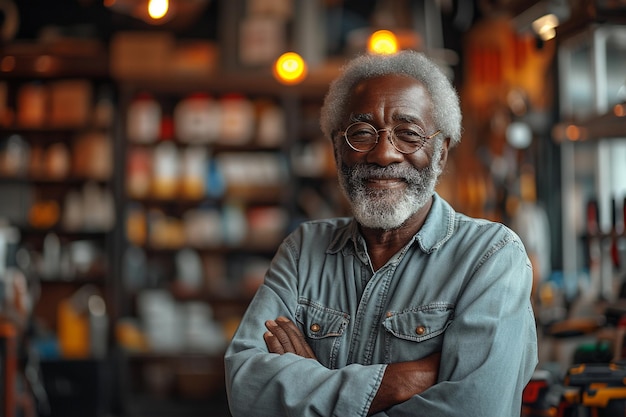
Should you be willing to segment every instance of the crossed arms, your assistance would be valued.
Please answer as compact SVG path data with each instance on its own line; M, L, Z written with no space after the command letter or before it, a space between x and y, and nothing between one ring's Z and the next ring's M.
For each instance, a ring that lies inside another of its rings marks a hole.
M440 353L436 353L420 360L395 363L387 365L379 388L369 408L368 416L384 410L394 405L401 403L422 392L436 383L439 369ZM296 325L290 320L282 316L274 320L268 320L265 324L268 330L264 333L263 337L270 353L282 354L291 353L307 358L317 360L313 351Z

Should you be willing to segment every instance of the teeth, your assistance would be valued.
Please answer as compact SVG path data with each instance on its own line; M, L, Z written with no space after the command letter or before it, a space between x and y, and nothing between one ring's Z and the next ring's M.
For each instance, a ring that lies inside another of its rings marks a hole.
M400 181L401 179L402 178L390 177L370 177L369 180L374 181Z
M389 183L390 184L394 184L400 182L402 182L402 180L396 178L390 179L380 179L372 178L368 180L370 182L380 184L385 184Z

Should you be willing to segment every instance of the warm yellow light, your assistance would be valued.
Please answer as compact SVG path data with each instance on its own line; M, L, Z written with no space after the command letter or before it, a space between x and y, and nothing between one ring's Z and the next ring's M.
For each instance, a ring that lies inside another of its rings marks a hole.
M295 84L301 82L306 77L307 71L306 63L301 56L293 52L287 52L280 56L276 61L274 65L274 70L273 72L276 79L282 83L287 84Z
M547 14L533 21L532 26L534 31L539 35L542 40L547 41L555 37L556 35L556 28L559 24L559 20L557 16L553 14Z
M369 39L368 45L368 49L370 53L379 54L392 54L398 52L398 44L397 39L394 33L388 30L378 30L371 35Z
M583 139L581 130L578 126L572 125L568 125L566 128L565 133L568 140L573 141L579 141Z
M167 14L169 7L169 0L149 0L148 7L148 13L151 18L155 20L158 20L162 18Z

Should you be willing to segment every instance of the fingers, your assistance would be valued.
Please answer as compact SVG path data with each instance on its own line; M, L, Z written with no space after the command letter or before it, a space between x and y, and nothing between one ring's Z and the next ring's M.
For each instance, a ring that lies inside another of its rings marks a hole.
M306 341L304 336L295 323L284 317L280 317L275 320L269 320L265 323L268 330L264 335L264 339L268 348L271 353L293 353L306 358L316 358L314 352Z
M279 325L277 321L273 320L268 320L265 324L270 333L273 335L273 341L275 345L280 345L280 348L274 348L279 351L275 351L269 350L273 353L296 353L296 349L292 343L290 338L290 334L283 326Z
M275 353L282 354L286 353L283 347L279 341L270 330L264 333L263 337L267 347L270 353Z
M316 359L315 355L309 344L307 342L304 335L296 325L294 322L284 317L280 317L276 319L277 326L284 330L288 337L289 341L294 350L293 352L303 357Z
M277 325L285 332L286 338L289 341L284 344L294 350L289 350L289 351L303 357L314 357L313 353L299 328L290 320L284 317L280 317L276 319Z

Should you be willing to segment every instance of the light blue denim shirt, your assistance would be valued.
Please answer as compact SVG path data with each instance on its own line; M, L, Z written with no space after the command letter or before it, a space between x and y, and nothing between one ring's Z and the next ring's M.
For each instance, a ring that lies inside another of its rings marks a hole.
M279 249L260 288L248 308L225 356L227 392L233 417L325 416L350 417L365 416L380 385L386 364L422 358L441 350L439 382L425 392L376 416L470 417L511 417L520 415L522 392L537 363L537 349L535 323L530 301L532 278L531 266L521 242L513 232L501 224L471 218L455 212L447 202L435 194L433 206L422 228L405 247L376 272L372 270L364 241L353 218L343 218L306 222L287 237ZM264 321L284 315L296 322L305 335L318 360L306 359L293 354L269 354L263 339Z

